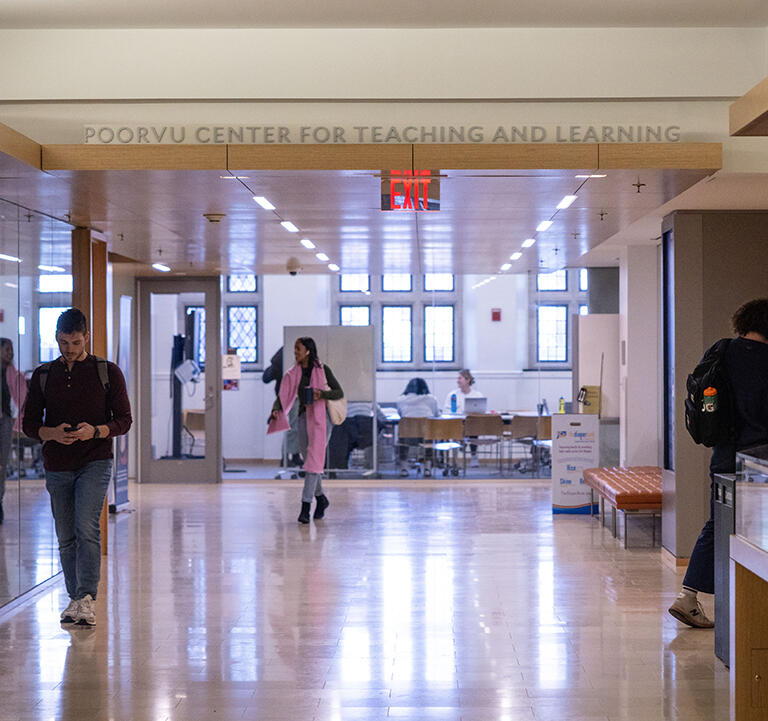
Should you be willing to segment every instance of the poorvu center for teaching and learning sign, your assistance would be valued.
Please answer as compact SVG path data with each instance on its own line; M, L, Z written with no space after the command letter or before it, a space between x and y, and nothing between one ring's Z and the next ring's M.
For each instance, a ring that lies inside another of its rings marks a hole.
M639 143L680 142L681 130L678 125L628 124L508 125L364 125L342 126L309 125L305 126L279 125L84 125L84 144L375 144L494 143L498 144L521 143Z

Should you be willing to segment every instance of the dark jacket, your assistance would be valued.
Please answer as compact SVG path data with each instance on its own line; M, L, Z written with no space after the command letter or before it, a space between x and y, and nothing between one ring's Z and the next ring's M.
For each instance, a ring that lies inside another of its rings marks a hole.
M61 357L51 363L43 394L40 379L40 366L34 371L24 407L22 429L28 437L40 440L39 431L40 426L55 427L65 422L74 425L84 422L94 425L108 425L109 438L79 441L69 445L64 445L54 441L46 441L43 446L43 459L46 470L55 471L75 471L93 461L113 458L111 437L127 433L132 423L131 411L124 378L118 366L111 362L107 363L109 384L108 393L101 382L95 357L89 354L83 361L76 362L70 372L66 363Z

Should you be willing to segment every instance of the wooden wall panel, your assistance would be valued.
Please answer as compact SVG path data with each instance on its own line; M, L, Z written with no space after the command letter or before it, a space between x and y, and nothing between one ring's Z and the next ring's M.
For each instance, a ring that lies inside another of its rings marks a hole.
M226 170L226 146L221 145L78 145L42 145L42 168L47 171L69 170Z
M598 168L598 151L597 144L509 144L505 145L485 144L426 144L414 145L414 168L468 169L472 170L495 169L573 169L588 170Z
M228 169L233 170L368 170L411 168L412 145L357 144L351 145L303 145L298 146L244 145L228 145Z
M599 148L599 169L640 169L645 168L668 169L718 169L722 167L722 143L626 143L606 144L600 143Z

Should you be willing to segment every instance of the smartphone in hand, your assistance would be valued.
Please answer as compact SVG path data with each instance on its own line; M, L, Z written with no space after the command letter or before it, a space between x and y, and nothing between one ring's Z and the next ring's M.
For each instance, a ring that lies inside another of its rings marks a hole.
M309 405L313 404L314 400L314 389L311 387L306 387L304 390L304 404Z
M72 433L78 431L77 427L73 425L69 425L64 428L65 432Z

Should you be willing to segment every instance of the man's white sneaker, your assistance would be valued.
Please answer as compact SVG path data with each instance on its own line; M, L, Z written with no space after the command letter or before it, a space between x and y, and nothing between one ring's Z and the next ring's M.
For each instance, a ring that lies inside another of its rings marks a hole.
M71 599L67 607L62 612L60 616L60 621L64 624L75 623L79 607L79 603L77 600Z
M710 628L714 627L714 622L709 619L705 614L698 599L694 595L681 592L677 597L674 603L669 607L668 612L679 621L695 628Z
M96 625L95 609L95 600L88 594L79 600L78 610L74 621L79 625L94 626Z

